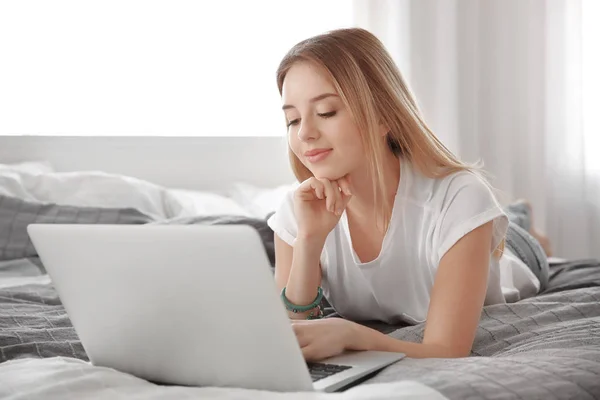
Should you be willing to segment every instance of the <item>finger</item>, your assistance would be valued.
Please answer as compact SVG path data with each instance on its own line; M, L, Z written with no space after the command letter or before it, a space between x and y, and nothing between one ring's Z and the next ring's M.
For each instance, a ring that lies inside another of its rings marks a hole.
M343 193L347 196L351 196L350 185L347 176L340 178L337 182Z
M313 190L315 194L318 199L324 199L324 188L323 184L316 179L312 179L311 182L311 187Z
M318 359L316 346L313 344L309 344L309 345L302 347L301 350L306 361L317 361Z
M348 179L348 174L344 177L340 178L337 182L341 190L342 198L340 206L342 213L344 209L345 210L349 202L352 197L352 194L350 190L350 185Z
M297 334L296 337L298 343L301 348L309 346L312 341L311 341L309 336L305 334Z
M300 334L302 333L304 328L302 322L304 321L302 320L293 320L293 319L289 321L293 321L291 322L292 328L295 334Z
M342 198L343 194L337 182L333 181L334 182L331 182L335 195L335 213L338 217L342 214L343 210L343 202Z
M352 181L350 175L349 176L348 174L343 177L348 183L349 187L352 187Z
M292 328L293 330L300 347L302 347L306 346L311 342L310 337L306 332L304 328L302 323L297 323L301 321L296 321L292 323Z
M319 181L323 184L325 191L326 203L326 207L328 211L333 212L335 211L335 207L336 195L330 181L326 179L323 179Z
M341 204L342 210L345 210L349 202L352 198L352 195L348 196L344 194L342 196L342 206Z
M348 195L342 192L342 209L345 210L349 202L352 198L353 197L352 194Z
M315 198L319 198L319 193L321 196L320 198L323 198L323 187L321 183L317 179L313 178L309 178L300 184L300 185L297 189L297 194L301 199L306 200L314 200Z

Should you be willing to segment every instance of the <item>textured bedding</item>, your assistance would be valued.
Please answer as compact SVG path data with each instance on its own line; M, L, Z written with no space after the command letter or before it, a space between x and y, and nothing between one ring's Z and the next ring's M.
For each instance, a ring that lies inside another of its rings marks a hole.
M585 399L600 398L600 264L591 260L553 265L551 272L551 283L547 293L517 303L485 307L473 349L473 357L453 360L432 359L428 360L406 359L384 370L366 383L379 383L406 380L416 381L436 390L451 399L475 398L496 399L507 398L561 398ZM32 277L25 277L22 283L0 289L0 353L2 362L19 358L43 358L61 356L87 360L84 350L50 282L32 282ZM400 339L416 341L422 339L423 325L400 327L374 323L369 325Z
M124 373L108 368L94 367L83 361L72 358L55 357L42 359L26 359L11 361L0 365L0 397L15 400L78 400L85 399L104 400L127 399L160 400L202 399L223 400L354 400L446 400L440 393L420 383L406 380L382 384L357 386L343 393L298 392L294 393L283 393L233 388L201 387L192 387L157 385ZM5 382L11 382L9 386L1 384Z
M375 378L372 382L386 382L402 379L416 380L437 390L449 398L457 399L472 398L498 398L591 399L600 398L600 287L589 287L543 295L512 304L491 306L484 309L473 350L474 357L459 359L435 360L406 360L385 371ZM423 326L415 326L394 331L391 335L396 338L415 341L422 338ZM600 265L596 263L594 269L600 272Z
M536 398L585 399L600 398L600 263L592 259L551 265L550 286L538 296L515 303L489 306L484 308L473 348L472 357L460 359L406 359L387 368L363 384L376 384L370 392L365 391L353 398L376 398L378 394L394 389L400 395L402 386L392 386L404 380L435 390L422 398L435 397L436 392L452 399L478 398L489 399ZM30 367L31 371L56 380L63 375L63 368L79 375L71 383L74 389L83 380L106 373L90 365L73 363L67 360L87 360L87 356L51 283L24 232L27 224L45 217L44 208L31 209L31 204L10 202L5 199L4 205L18 206L10 208L30 218L14 218L7 207L0 207L0 320L0 379ZM249 224L258 230L269 258L273 262L272 232L268 229L264 220L240 217L204 217L159 221L152 221L141 213L120 210L108 215L124 223L212 224ZM421 341L424 326L392 326L380 323L366 324L396 338L413 341ZM51 222L68 223L82 222L89 215L83 210L70 210L74 212L57 213ZM61 390L70 391L67 380L61 383ZM129 381L127 377L119 376L115 383ZM97 390L106 390L106 382ZM375 388L388 388L379 393ZM4 387L0 383L0 397ZM392 398L382 394L379 398Z
M37 256L26 229L29 224L36 223L43 223L64 224L68 223L89 224L144 224L152 221L152 219L134 208L116 208L80 207L50 203L38 203L0 194L0 260L13 260L21 258Z

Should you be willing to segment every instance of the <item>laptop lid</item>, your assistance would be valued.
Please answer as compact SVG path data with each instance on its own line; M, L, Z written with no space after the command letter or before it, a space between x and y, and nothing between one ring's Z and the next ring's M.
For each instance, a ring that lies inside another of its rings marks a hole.
M313 386L300 350L283 305L279 299L269 262L258 234L253 228L244 225L214 226L186 225L78 225L33 224L27 228L31 239L54 284L56 289L90 359L94 365L111 367L151 381L182 385L242 387L280 391L312 390Z

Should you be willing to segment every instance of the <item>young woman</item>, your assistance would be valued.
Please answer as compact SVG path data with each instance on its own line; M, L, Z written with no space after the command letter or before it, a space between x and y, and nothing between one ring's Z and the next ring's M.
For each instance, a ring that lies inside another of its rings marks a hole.
M512 224L478 169L461 162L441 143L426 125L414 99L396 66L381 42L368 31L354 28L331 31L298 43L283 59L277 72L277 81L287 122L290 161L299 183L268 222L275 233L276 263L275 278L306 360L320 360L347 350L378 350L404 352L410 357L461 357L469 355L483 306L535 294L547 279L547 262L538 242L524 229ZM363 320L379 320L389 323L426 321L423 343L399 341L355 322ZM343 318L323 318L319 305L323 296ZM528 221L529 206L523 203L513 206L515 220Z

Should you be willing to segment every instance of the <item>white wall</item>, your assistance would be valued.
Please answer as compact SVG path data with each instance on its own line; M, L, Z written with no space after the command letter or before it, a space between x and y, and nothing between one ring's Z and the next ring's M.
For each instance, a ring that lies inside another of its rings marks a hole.
M227 188L230 183L241 181L264 187L272 187L296 181L288 164L286 141L283 137L100 137L0 136L0 163L12 163L26 161L48 161L58 171L98 170L132 176L166 186L178 188L221 191Z

